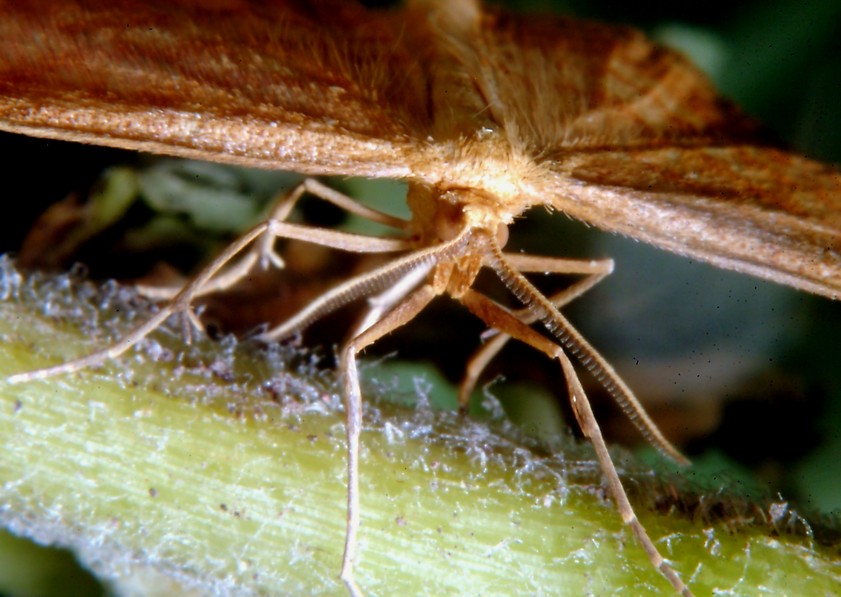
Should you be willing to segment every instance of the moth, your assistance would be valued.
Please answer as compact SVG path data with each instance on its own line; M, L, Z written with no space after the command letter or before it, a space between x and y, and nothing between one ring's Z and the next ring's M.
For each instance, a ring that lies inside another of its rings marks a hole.
M560 364L579 426L592 443L612 497L652 563L682 595L692 591L662 556L633 512L572 361L600 381L647 440L675 462L687 462L649 419L630 388L559 310L611 272L611 260L581 261L504 252L508 229L526 210L539 205L598 227L723 267L836 299L841 291L841 175L836 169L767 145L760 128L734 105L719 97L707 79L680 55L656 45L633 29L561 17L527 17L482 7L476 0L411 0L402 9L373 11L348 2L281 0L265 4L246 0L117 2L38 0L26 3L0 2L0 129L16 133L317 175L348 175L405 180L412 217L407 222L360 205L312 180L303 184L279 204L271 218L245 234L182 289L159 314L107 350L54 368L15 375L11 381L24 381L72 371L116 357L174 313L190 314L193 299L235 279L253 266L284 266L271 247L275 238L298 239L350 252L394 254L388 263L334 287L264 337L282 339L351 300L369 296L369 308L340 351L339 363L347 415L347 526L341 576L351 594L362 594L354 579L359 516L358 463L362 407L356 356L378 339L413 319L436 296L445 294L462 303L496 333L470 361L460 394L466 397L485 366L512 337L531 346ZM395 229L394 236L373 238L289 223L286 218L303 192ZM491 270L522 306L514 311L472 289L481 269ZM544 296L526 274L581 274L583 278L558 294Z

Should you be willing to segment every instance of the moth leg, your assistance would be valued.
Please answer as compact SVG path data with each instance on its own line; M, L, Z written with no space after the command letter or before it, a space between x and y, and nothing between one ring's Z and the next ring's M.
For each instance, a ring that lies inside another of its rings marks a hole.
M369 207L313 178L306 178L290 190L280 195L275 201L275 205L272 209L267 219L279 221L286 221L299 200L307 193L315 197L325 201L353 215L400 230L407 230L409 222L402 219ZM259 255L261 267L266 270L271 262L280 270L285 266L282 259L274 250L273 244L276 239L269 234L265 234L256 245L255 250Z
M613 271L613 259L591 260L581 260L514 254L504 254L509 262L521 272L537 272L545 274L563 274L586 275L587 277L548 297L557 308L561 308L588 291ZM488 331L495 332L494 336L472 354L465 368L464 376L460 384L458 397L459 409L462 413L466 412L470 398L481 374L511 337L495 330ZM523 322L529 324L533 323L538 317L531 310L524 308L512 312Z
M323 316L352 301L379 291L390 284L394 284L405 275L414 270L420 276L420 270L427 272L439 261L456 256L466 247L470 240L469 234L465 233L442 244L418 250L394 259L393 261L370 272L361 274L334 287L313 300L304 308L284 322L260 335L260 339L267 341L275 341L289 336L303 329Z
M249 230L229 245L209 264L203 269L154 315L130 331L118 341L104 349L59 365L13 375L8 378L9 383L17 383L50 377L55 375L72 372L99 365L108 360L118 357L151 333L173 314L190 312L192 302L198 293L229 262L263 234L268 234L275 238L287 238L306 241L337 249L361 253L392 252L406 249L408 245L406 240L372 237L316 228L272 220L267 220ZM194 315L187 316L192 320Z
M566 378L574 413L584 435L590 439L593 445L602 470L623 522L629 525L653 566L668 579L677 592L686 597L691 597L692 593L674 569L661 555L634 511L608 450L599 426L587 397L572 364L566 354L562 350L559 359Z
M297 186L302 189L298 197L307 192L314 196L326 201L348 212L366 219L400 230L407 230L410 222L403 219L369 207L313 178L307 178Z
M403 231L409 226L407 221L366 206L313 178L307 178L289 190L279 194L273 201L273 205L266 220L285 222L298 202L307 193L334 205L347 212L378 223ZM194 298L228 289L243 279L254 267L258 262L262 269L268 269L271 264L278 269L283 269L284 261L274 248L276 237L266 231L254 244L253 248L249 251L236 263L227 268L194 293ZM181 287L158 287L138 285L137 290L152 300L164 300L171 299L180 292Z
M595 450L599 464L623 522L630 527L654 567L669 580L677 592L687 597L692 595L691 591L680 578L678 574L662 556L637 517L624 489L586 395L568 356L560 345L531 328L514 314L477 292L470 290L460 298L467 308L487 324L559 361L564 372L574 413L584 435L589 438Z
M249 231L232 243L186 285L179 291L173 299L160 308L158 312L131 330L120 339L106 348L52 367L43 368L13 375L8 378L9 383L18 383L47 378L56 375L73 372L99 365L106 361L117 357L139 342L162 324L173 314L190 310L189 304L196 292L226 263L264 231L265 224Z
M437 294L431 285L425 284L399 303L384 315L382 313L417 283L411 271L394 289L390 289L372 300L372 307L357 327L352 338L341 351L340 363L346 408L347 458L347 524L341 576L349 591L355 597L363 594L354 581L354 568L357 552L360 522L359 477L359 445L362 422L362 405L356 355L374 342L413 319Z
M490 252L486 257L486 264L493 268L501 280L508 288L535 316L561 345L584 366L587 370L605 389L647 441L665 456L681 465L689 465L688 459L680 453L662 433L647 413L633 392L605 358L589 343L561 313L556 306L535 287L503 254L495 238L486 237Z

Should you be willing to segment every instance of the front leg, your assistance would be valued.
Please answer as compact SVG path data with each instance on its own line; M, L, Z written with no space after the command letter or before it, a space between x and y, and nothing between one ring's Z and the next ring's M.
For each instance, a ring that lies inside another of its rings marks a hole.
M382 337L409 322L428 305L436 293L432 285L426 284L407 297L394 308L382 316L383 306L375 302L368 316L364 317L351 339L341 351L340 368L342 374L346 413L347 453L347 507L346 534L341 573L341 577L351 594L355 597L363 595L354 579L354 569L357 553L360 519L359 508L359 445L362 422L362 404L356 355Z

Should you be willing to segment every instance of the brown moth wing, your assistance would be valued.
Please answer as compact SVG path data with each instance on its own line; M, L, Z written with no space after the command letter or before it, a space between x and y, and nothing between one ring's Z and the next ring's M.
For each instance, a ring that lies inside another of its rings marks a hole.
M544 177L537 168L524 181L532 186L522 204L549 204L576 218L688 256L834 298L841 296L841 174L834 168L767 146L758 127L730 103L718 96L706 77L677 53L659 47L632 29L564 18L527 18L488 13L473 38L474 56L463 50L463 63L473 69L495 125L501 128L516 152L525 154L552 172Z
M670 142L686 145L702 145L722 139L757 139L758 127L731 103L721 98L705 76L680 54L655 44L637 30L627 27L565 17L512 15L503 13L486 13L472 41L474 56L463 55L462 62L475 76L490 113L516 149L538 156L548 156L561 151L588 151L600 148L625 148Z
M716 93L705 77L676 53L658 47L633 29L565 18L529 18L481 11L474 2L416 0L407 13L370 12L341 1L256 3L243 0L141 2L0 2L0 130L316 174L347 174L403 178L442 188L483 188L496 198L503 222L533 205L549 204L587 222L719 265L836 298L841 290L841 178L834 169L763 146L756 126Z
M415 139L425 137L426 89L423 74L409 51L399 44L400 15L369 12L350 2L249 2L241 0L93 1L35 1L27 2L0 1L0 129L32 135L308 173L407 177L406 155Z
M748 145L691 148L679 147L601 152L579 156L560 184L552 204L572 215L605 229L616 231L683 255L697 258L727 269L731 269L837 299L841 296L841 175L835 168L776 149Z

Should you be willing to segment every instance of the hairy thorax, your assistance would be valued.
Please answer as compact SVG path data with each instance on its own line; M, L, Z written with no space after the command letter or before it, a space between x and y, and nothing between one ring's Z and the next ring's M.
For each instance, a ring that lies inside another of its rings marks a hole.
M411 234L418 247L429 246L455 238L465 228L482 230L496 237L502 246L507 238L507 226L513 223L515 218L536 203L537 194L530 182L543 176L544 168L509 143L499 129L483 129L471 137L435 142L427 146L423 159L418 160L417 175L409 181L407 202L412 214ZM424 164L436 164L434 168L424 168Z

